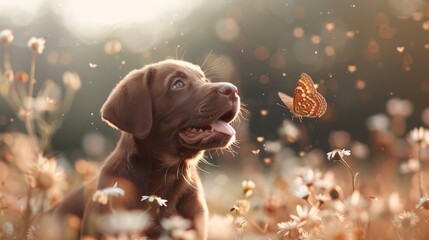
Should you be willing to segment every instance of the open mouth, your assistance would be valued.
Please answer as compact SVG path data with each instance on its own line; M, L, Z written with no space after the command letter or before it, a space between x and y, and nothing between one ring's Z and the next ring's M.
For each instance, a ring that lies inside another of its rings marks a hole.
M191 126L181 130L179 134L182 138L184 140L189 144L193 144L197 143L203 139L213 135L221 134L229 138L230 138L236 134L235 129L229 123L235 118L237 110L230 110L224 114L216 120L212 122L207 125L201 126Z

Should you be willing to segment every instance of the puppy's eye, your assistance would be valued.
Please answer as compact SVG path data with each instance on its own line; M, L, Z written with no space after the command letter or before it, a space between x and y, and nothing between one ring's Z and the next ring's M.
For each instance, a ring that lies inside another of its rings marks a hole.
M185 85L182 80L176 80L172 86L173 89L179 89L184 87Z

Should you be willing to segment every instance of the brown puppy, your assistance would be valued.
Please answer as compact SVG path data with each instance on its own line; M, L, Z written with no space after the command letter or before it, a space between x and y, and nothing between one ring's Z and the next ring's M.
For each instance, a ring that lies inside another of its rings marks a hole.
M91 216L112 211L110 206L102 205L90 199L95 190L113 186L115 182L125 191L125 195L113 199L112 206L116 209L140 209L147 206L140 201L143 195L156 195L167 200L167 207L161 207L152 217L154 223L146 234L155 239L160 234L159 220L174 215L180 215L191 220L199 239L205 239L207 234L207 207L196 167L205 150L228 147L235 139L235 130L228 124L235 119L239 111L240 103L237 88L229 83L211 83L199 67L187 62L175 60L165 60L131 72L116 86L101 109L102 119L121 131L121 137L115 149L106 160L96 181L88 184L73 193L50 212L58 216L73 214L83 218L82 234L99 236L98 230L92 227Z

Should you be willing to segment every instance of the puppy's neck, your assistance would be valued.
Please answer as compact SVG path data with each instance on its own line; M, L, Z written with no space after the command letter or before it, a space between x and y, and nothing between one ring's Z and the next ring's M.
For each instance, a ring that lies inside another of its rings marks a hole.
M205 151L192 151L180 149L175 146L168 146L157 140L150 137L150 136L144 139L138 139L128 133L123 132L118 142L114 154L117 156L110 156L104 165L110 165L109 169L116 169L119 171L125 166L117 163L119 161L110 161L110 159L114 159L118 157L126 159L123 160L128 161L128 169L131 165L133 171L146 170L157 170L162 171L170 168L175 170L183 168L183 172L190 168L195 168Z
M178 191L183 193L188 186L197 186L199 181L198 172L195 164L179 157L174 157L168 147L164 147L149 139L140 140L127 133L122 133L121 137L115 149L105 162L102 168L99 179L119 179L122 186L127 188L126 192L133 198L138 196L155 194L171 201L178 196L168 194ZM113 183L106 181L98 181L98 188L110 187ZM176 162L169 165L165 162Z

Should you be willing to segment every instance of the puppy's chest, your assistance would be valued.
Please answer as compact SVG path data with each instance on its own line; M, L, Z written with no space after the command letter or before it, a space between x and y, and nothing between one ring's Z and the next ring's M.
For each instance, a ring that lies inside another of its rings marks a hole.
M158 174L154 174L142 181L139 188L141 196L151 196L156 197L162 200L167 200L166 204L168 209L174 210L177 206L184 194L192 187L184 180L183 176L178 175L174 174L164 174L166 175ZM158 204L155 198L154 205ZM164 205L159 207L165 207Z

